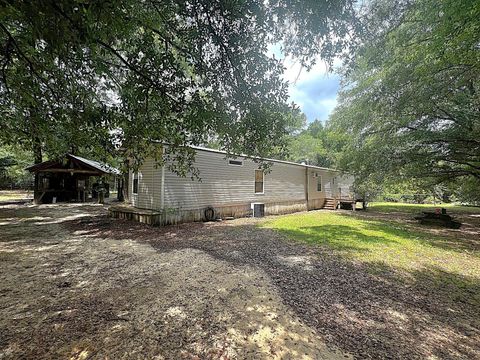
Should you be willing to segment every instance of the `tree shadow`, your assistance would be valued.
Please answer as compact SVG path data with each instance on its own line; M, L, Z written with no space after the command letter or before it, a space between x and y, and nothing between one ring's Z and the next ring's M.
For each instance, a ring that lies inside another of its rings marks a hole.
M410 271L399 271L381 262L365 264L341 255L353 251L357 252L366 250L350 244L341 244L340 238L346 236L361 244L384 244L391 241L381 236L371 237L360 233L351 227L339 225L316 226L298 231L286 231L280 232L260 227L254 222L197 223L155 228L127 221L93 218L91 222L71 221L69 228L80 235L98 238L131 239L149 243L158 251L167 252L178 249L191 248L200 250L219 260L229 262L232 266L256 268L265 273L282 299L303 322L315 328L329 343L360 358L424 358L435 356L442 358L474 358L480 355L479 337L480 289L480 279L443 271L436 267L425 267ZM313 244L304 244L290 240L285 236L293 236L307 239L311 232L320 233L319 240Z
M480 251L480 239L476 238L467 239L458 236L458 230L447 229L440 227L421 227L415 223L408 223L385 219L381 221L376 220L374 216L368 217L368 228L372 230L384 233L385 235L399 237L405 239L412 239L413 236L417 242L446 250L449 250L463 253L465 250L472 251ZM350 218L353 215L339 214L341 216ZM355 215L355 218L365 219L365 217ZM439 235L431 232L433 231L441 231Z

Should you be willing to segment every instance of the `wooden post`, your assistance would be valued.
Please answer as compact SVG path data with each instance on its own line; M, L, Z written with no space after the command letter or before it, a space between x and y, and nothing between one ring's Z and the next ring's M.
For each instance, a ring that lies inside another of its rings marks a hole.
M41 195L39 186L40 186L39 176L38 172L35 172L34 175L34 204L40 204L40 197Z

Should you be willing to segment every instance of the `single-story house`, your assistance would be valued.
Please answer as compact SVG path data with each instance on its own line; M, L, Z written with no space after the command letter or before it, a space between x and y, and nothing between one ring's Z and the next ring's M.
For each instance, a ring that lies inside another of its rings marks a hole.
M200 180L180 177L166 168L157 166L153 159L147 159L136 172L130 170L128 188L130 206L110 208L110 213L113 217L133 219L151 224L173 224L183 222L208 220L214 218L242 217L259 214L263 215L282 214L323 208L334 209L341 203L354 204L355 198L352 190L353 178L342 174L337 170L292 162L269 159L262 159L273 163L268 171L264 172L252 158L244 157L229 158L226 152L200 147L194 147L196 154L194 166L198 169Z
M117 176L121 174L119 170L103 163L71 154L67 154L57 159L45 161L26 168L30 172L35 174L34 195L34 202L38 204L64 201L69 202L71 201L84 202L92 195L94 183L92 179L108 177L109 176Z

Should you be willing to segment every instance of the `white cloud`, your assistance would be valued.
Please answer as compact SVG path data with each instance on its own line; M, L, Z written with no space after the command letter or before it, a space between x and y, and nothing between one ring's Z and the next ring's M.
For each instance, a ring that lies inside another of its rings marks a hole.
M282 60L285 66L284 79L289 82L289 92L290 100L298 104L307 117L308 121L312 121L318 119L325 121L336 106L340 80L338 75L331 73L327 63L319 58L316 63L309 71L301 66L299 62L283 55L281 51L281 45L277 44L270 47L268 54ZM333 65L335 67L339 66L341 62L340 59L335 59Z

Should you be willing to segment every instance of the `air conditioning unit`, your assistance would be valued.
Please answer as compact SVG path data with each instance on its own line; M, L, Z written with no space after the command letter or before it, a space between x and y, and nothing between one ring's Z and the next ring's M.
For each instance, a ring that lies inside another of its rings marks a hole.
M265 204L263 203L251 203L251 208L253 211L253 217L264 217L265 215Z

